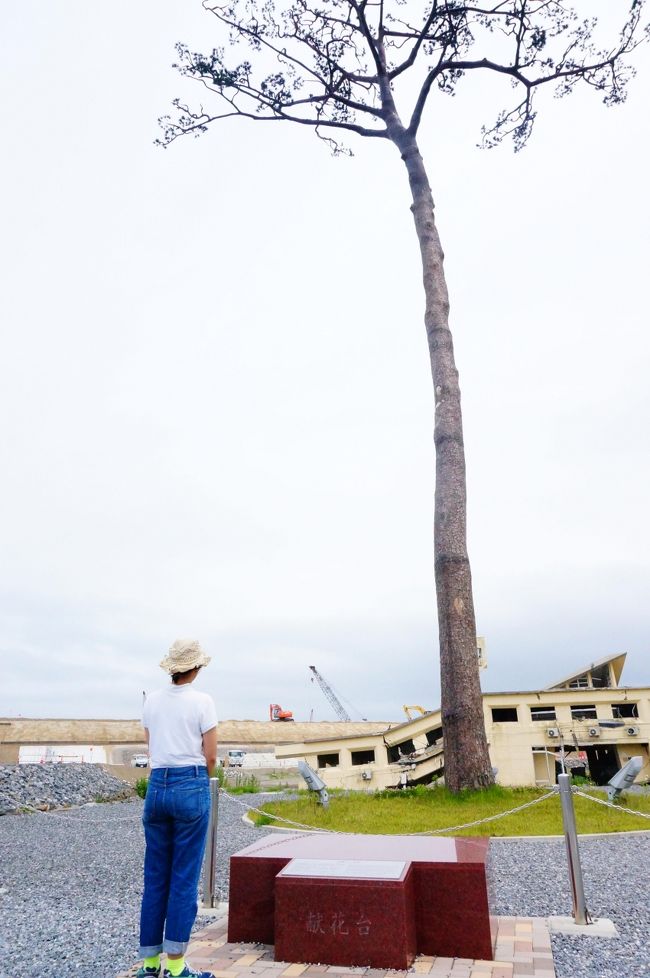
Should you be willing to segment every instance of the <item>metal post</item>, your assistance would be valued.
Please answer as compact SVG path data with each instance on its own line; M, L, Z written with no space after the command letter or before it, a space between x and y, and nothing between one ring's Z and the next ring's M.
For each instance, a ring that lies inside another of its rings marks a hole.
M217 828L218 818L219 781L216 777L210 779L211 811L205 850L203 872L203 907L215 908L216 856Z
M568 862L573 904L573 913L576 924L587 925L590 921L589 914L586 906L582 873L579 853L573 800L570 783L570 775L565 773L558 776L559 789Z
M560 730L559 738L560 736L560 759L562 770L563 775L566 775L566 756L563 736Z

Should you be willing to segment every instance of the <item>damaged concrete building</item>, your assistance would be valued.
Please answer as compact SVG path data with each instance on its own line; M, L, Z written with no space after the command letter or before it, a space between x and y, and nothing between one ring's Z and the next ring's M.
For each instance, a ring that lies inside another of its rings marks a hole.
M604 784L633 756L642 756L644 766L637 779L640 783L650 778L650 687L627 687L620 684L626 657L625 652L592 663L544 689L522 692L492 692L483 694L483 712L492 763L499 783L510 786L553 785L563 765L577 773L590 777L596 784ZM412 784L426 784L444 775L444 740L439 708L398 725L387 726L381 733L311 740L276 746L277 759L304 759L321 777L328 787L375 790Z

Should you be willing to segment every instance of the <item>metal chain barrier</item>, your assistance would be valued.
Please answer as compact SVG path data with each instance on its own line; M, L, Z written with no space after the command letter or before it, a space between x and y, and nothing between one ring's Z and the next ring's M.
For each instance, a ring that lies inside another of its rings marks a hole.
M77 812L81 812L88 807L94 807L99 803L86 803L77 807L65 810L65 814L61 811L54 812L35 808L26 804L20 806L21 812L28 812L46 817L50 819L60 819L65 821L72 822L79 820L75 817ZM125 817L103 818L93 819L93 824L102 823L112 823L133 822L133 816ZM20 812L15 813L20 815Z
M574 787L573 789L573 793L588 800L618 812L623 812L641 818L650 819L650 813L646 813L631 809L625 807L585 793Z
M414 837L446 833L473 827L503 818L534 806L558 794L558 789L554 788L543 796L506 811L492 815L470 822L439 829L433 829L410 833L402 833L405 835ZM257 813L271 819L278 821L305 831L331 834L354 835L358 833L314 827L278 816L242 802L230 795L222 787L221 791L227 798L246 810Z
M406 833L407 835L418 836L441 834L448 832L458 831L487 823L512 815L541 803L552 797L557 797L558 792L558 788L554 788L544 795L509 810L466 823L453 826L447 828L427 830L416 833Z
M353 833L342 833L337 830L328 829L315 827L303 824L265 811L254 806L250 806L231 795L224 788L220 788L220 794L223 794L228 800L233 802L248 811L257 813L273 820L278 821L305 831L326 834L355 834Z
M510 816L537 805L558 794L556 787L542 796L502 812L469 822L438 829L432 829L403 834L415 837L443 834L471 828ZM326 834L354 835L358 833L313 826L286 818L245 803L232 795L221 786L219 793L246 811L255 813L303 832ZM86 808L95 806L86 804L63 812L45 811L26 804L21 806L22 810L52 819L58 819L70 822L75 820ZM572 793L607 808L641 818L650 819L650 814L627 808L592 796L572 786ZM93 823L120 823L133 821L133 815L129 816L93 819Z

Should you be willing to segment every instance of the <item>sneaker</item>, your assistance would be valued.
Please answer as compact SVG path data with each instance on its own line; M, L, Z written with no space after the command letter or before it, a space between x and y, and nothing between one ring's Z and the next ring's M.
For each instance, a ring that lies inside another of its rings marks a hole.
M212 972L202 971L200 972L193 970L186 962L183 970L177 978L215 978ZM166 967L164 973L164 978L172 978L171 972Z
M160 978L161 974L161 967L159 966L156 968L145 968L143 964L135 974L134 978Z

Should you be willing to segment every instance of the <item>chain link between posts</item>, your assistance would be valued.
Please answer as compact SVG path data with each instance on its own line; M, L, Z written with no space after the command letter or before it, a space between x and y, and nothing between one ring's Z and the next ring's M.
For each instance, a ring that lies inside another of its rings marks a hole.
M441 834L448 832L456 831L477 826L509 816L539 804L551 797L558 796L559 788L554 788L544 795L511 809L470 822L441 829L426 830L418 833L408 833L409 835L418 836Z
M630 815L647 819L650 819L650 814L642 812L619 805L603 799L600 799L581 791L574 787L572 790L574 794L584 798L595 803L611 809L617 812L622 812Z
M105 803L90 802L62 811L54 812L36 808L26 804L20 805L18 814L22 812L28 812L42 816L51 819L58 819L69 822L73 822L81 820L75 816L87 809L96 807L100 804ZM93 819L93 824L102 823L112 823L133 822L133 816L118 817L101 818Z
M545 801L549 798L558 795L559 788L555 787L542 796L509 810L466 823L439 829L433 829L410 833L403 833L403 835L414 837L441 834L473 827L500 819L532 807ZM247 810L300 829L312 832L332 834L353 835L357 833L315 827L284 818L255 807L247 805L230 795L223 788L219 790L230 800Z
M258 808L246 804L228 793L226 789L220 787L220 795L224 796L229 800L243 808L248 812L254 812L266 817L306 831L324 834L354 834L352 833L342 833L337 830L315 827L307 825L270 813Z

